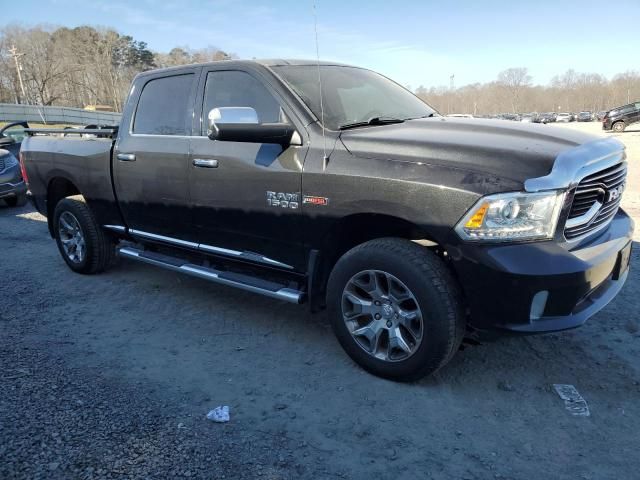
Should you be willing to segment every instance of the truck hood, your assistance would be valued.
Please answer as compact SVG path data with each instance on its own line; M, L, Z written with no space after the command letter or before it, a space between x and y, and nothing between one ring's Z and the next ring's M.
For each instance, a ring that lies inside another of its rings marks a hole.
M524 183L526 179L544 176L550 172L558 154L599 137L569 129L547 125L527 124L498 120L435 117L407 121L403 123L368 127L342 131L341 140L349 152L360 157L443 166Z

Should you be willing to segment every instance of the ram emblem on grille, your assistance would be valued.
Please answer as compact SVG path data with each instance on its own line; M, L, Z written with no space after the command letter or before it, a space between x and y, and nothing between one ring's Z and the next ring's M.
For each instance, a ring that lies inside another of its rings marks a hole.
M612 189L608 190L607 195L607 202L615 201L616 200L621 197L622 194L625 188L625 183L623 183L618 186Z

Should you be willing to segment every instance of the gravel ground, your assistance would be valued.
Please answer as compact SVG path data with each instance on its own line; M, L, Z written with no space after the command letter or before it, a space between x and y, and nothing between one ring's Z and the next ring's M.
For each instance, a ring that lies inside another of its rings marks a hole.
M310 315L306 309L127 261L99 276L79 276L69 271L48 234L43 218L31 210L0 207L0 324L0 478L226 478L313 479L326 478L533 479L600 479L636 478L640 469L640 324L637 316L640 305L639 245L636 241L629 281L617 299L580 329L537 337L511 338L464 349L437 375L414 384L397 384L365 374L346 357L333 337L323 315ZM625 207L640 220L640 131L620 135L630 151L629 189L625 194ZM572 416L551 386L558 383L574 385L590 406L591 417ZM217 425L204 417L216 405L230 405L231 422ZM600 124L572 124L548 128L582 128L596 131Z

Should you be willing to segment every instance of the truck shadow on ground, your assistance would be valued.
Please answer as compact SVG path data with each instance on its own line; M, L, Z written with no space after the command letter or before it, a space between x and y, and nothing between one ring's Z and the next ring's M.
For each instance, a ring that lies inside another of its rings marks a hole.
M375 384L394 384L366 374L347 357L334 338L324 313L311 315L305 306L298 306L125 260L103 275L85 276L70 273L59 255L54 241L47 238L46 223L22 216L29 208L15 210L21 226L16 231L0 232L0 240L8 240L14 247L31 248L42 260L32 274L53 297L65 298L65 302L53 302L53 308L42 314L55 319L59 333L76 337L83 350L110 362L117 360L128 374L154 375L180 383L186 378L211 386L213 378L250 372L249 377L299 376L301 371L312 374L316 383L347 384L365 375ZM635 241L630 274L625 287L613 302L578 330L532 337L506 337L491 342L466 347L446 366L434 375L413 385L427 389L476 390L481 385L532 387L559 380L559 370L565 379L593 384L611 382L611 370L627 378L638 378L640 372L633 367L640 330L637 319L640 245ZM593 369L594 364L607 364L607 369ZM37 239L24 241L37 232Z
M151 296L154 300L142 303L146 309L158 300L158 308L168 308L169 317L155 319L154 328L164 328L184 339L191 338L191 342L169 348L170 355L185 359L189 369L208 357L219 369L218 374L230 367L228 361L220 361L219 354L225 352L230 356L239 356L245 366L265 377L273 374L287 377L299 375L300 369L312 371L318 382L328 384L351 383L350 375L367 375L347 357L335 340L324 313L311 315L304 306L295 306L198 280L164 273L148 266L125 262L111 274L135 283L141 294ZM451 363L435 374L415 384L431 390L443 388L477 393L477 385L494 383L498 388L519 385L523 388L559 383L611 383L611 370L626 378L638 378L638 372L615 356L615 343L639 337L633 334L635 313L629 288L624 290L616 300L620 314L614 316L609 308L602 311L585 326L578 330L532 337L507 337L475 346L469 346L455 356ZM187 351L196 338L219 351L213 355L205 349L193 353ZM617 328L622 337L610 338L610 328ZM593 368L594 363L606 364L608 368L600 372ZM369 377L374 384L387 381ZM207 376L214 371L208 368L201 371ZM631 277L628 283L637 285L637 278ZM633 263L638 264L638 256L635 252ZM167 290L171 290L171 299L166 299Z
M513 472L528 472L527 478L537 478L534 469L553 470L547 463L557 453L570 471L564 478L572 478L576 468L589 472L593 463L626 465L638 431L629 420L640 416L640 366L640 334L638 330L640 246L636 241L628 283L617 298L605 309L579 329L545 336L509 338L464 349L436 374L417 383L401 384L374 377L356 366L339 347L323 314L311 315L306 308L125 260L104 274L87 276L70 273L48 233L46 223L29 209L0 212L0 250L12 252L3 261L3 285L10 285L10 317L24 327L21 339L27 346L61 354L60 372L77 371L88 385L116 384L135 392L141 390L180 412L173 425L206 422L203 415L218 404L231 406L231 429L273 435L283 431L289 438L310 443L313 453L354 472L364 465L377 471L376 478L388 478L397 457L421 470L468 460L495 473L496 467L507 478L517 478ZM569 414L551 386L556 383L575 385L595 413L590 420L577 419ZM577 435L588 438L591 446L574 440ZM497 452L509 461L491 460Z

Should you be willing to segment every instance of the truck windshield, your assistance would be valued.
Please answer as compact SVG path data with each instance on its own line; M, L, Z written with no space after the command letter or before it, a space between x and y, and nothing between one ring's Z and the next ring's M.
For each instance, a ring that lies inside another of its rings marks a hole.
M435 115L435 110L404 88L383 76L372 71L354 67L326 65L320 65L320 73L322 82L324 119L325 127L332 130L338 130L341 126L369 121L373 118L383 118L405 120ZM318 67L311 65L287 65L271 67L301 98L318 119L322 119L320 101L318 75Z

